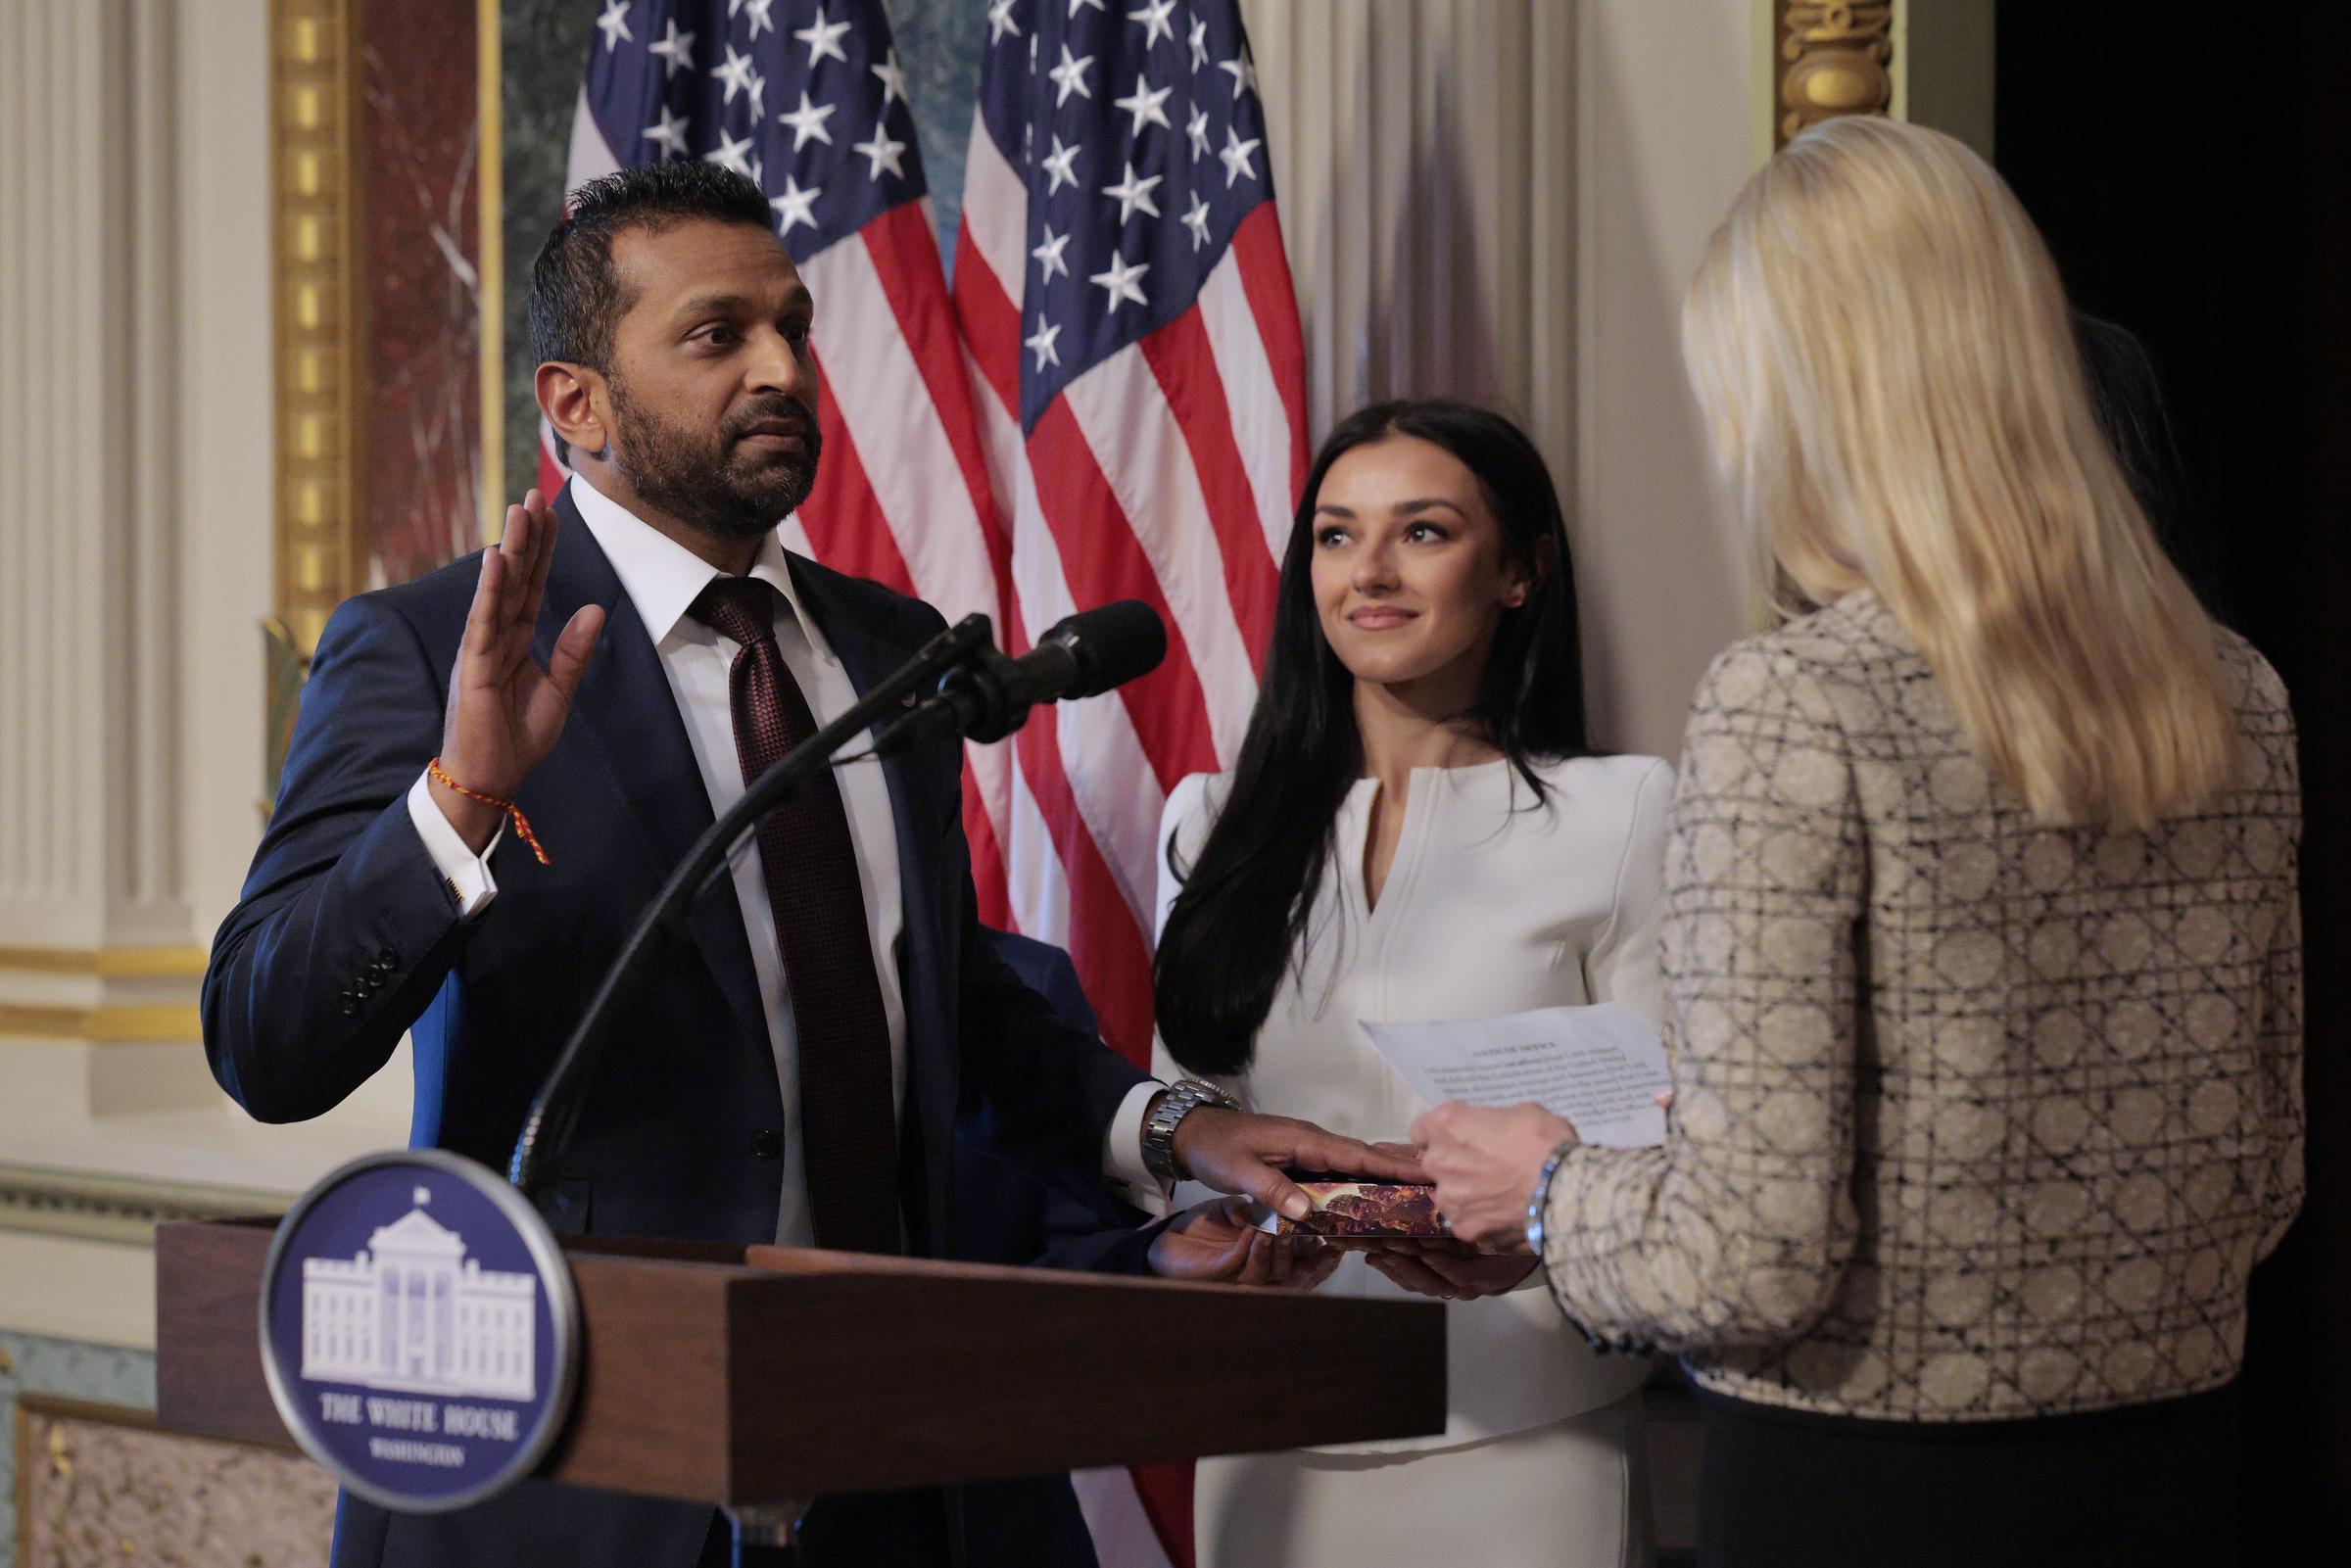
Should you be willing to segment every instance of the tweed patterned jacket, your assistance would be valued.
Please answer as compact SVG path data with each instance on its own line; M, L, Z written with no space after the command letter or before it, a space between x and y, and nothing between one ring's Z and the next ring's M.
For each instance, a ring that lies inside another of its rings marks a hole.
M2216 634L2243 739L2242 784L2148 833L2039 826L1973 756L1914 642L1866 591L1721 654L1696 696L1668 842L1662 958L1676 1096L1668 1141L1656 1150L1574 1150L1550 1189L1546 1268L1562 1309L1593 1334L1682 1349L1700 1386L1751 1402L1840 1415L1930 1422L2020 1418L2153 1401L2224 1385L2242 1357L2247 1271L2277 1244L2303 1197L2297 763L2287 697L2269 664L2232 633Z

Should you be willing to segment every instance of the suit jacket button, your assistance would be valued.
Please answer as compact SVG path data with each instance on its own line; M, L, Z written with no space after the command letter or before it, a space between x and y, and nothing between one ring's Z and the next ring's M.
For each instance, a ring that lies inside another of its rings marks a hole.
M360 998L347 991L341 998L341 1011L344 1017L355 1017L361 1011Z
M376 965L387 973L399 967L400 959L397 950L387 945L380 953Z
M783 1140L780 1132L770 1127L756 1132L751 1139L751 1151L757 1159L771 1161L780 1159L783 1149Z

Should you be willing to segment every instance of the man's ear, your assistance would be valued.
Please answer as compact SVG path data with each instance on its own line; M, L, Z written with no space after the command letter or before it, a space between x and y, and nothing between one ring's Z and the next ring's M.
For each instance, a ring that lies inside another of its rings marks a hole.
M548 361L539 365L533 378L538 403L553 431L577 452L600 457L608 451L609 435L604 411L609 407L608 387L602 374L589 367L562 361Z

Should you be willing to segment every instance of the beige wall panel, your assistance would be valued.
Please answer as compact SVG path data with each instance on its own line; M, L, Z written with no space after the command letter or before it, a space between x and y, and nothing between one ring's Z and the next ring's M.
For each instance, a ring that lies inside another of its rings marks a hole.
M82 1343L151 1350L155 1343L155 1270L152 1247L86 1240L81 1238L0 1230L0 1327Z
M264 690L261 624L270 605L269 0L208 0L199 8L138 0L78 0L61 5L0 4L0 1162L68 1186L89 1172L293 1193L355 1153L403 1141L409 1082L407 1054L332 1117L296 1128L258 1127L213 1086L192 1023L203 943L233 901L260 830ZM143 1248L18 1235L0 1214L0 1326L133 1344L151 1333L150 1267Z
M1623 748L1676 757L1689 696L1714 651L1753 627L1744 555L1728 530L1679 356L1681 299L1707 237L1750 171L1752 158L1751 100L1756 9L1749 0L1581 0L1578 44L1578 469L1575 482L1596 735Z
M181 315L184 540L181 590L186 655L179 669L185 745L179 763L189 830L186 857L197 939L204 942L233 902L260 832L264 742L262 620L270 612L272 470L268 137L267 0L206 0L206 25L182 29L179 105L183 225L180 255L187 309Z

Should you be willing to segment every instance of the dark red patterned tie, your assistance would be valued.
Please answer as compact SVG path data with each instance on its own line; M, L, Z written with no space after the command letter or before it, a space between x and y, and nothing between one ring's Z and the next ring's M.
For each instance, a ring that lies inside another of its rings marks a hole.
M818 1246L882 1254L900 1251L892 1068L887 1021L875 967L853 840L839 786L829 770L806 781L793 802L767 815L756 832L793 1017L800 1095L800 1130L808 1198ZM740 761L746 785L818 728L804 695L785 663L774 634L775 590L761 579L717 578L698 596L690 613L739 645L731 670L731 706Z

